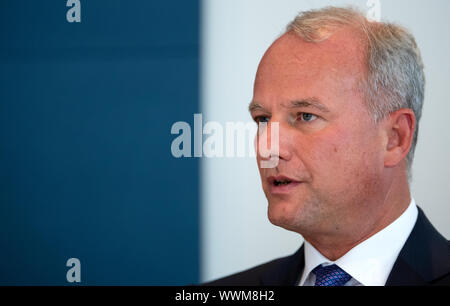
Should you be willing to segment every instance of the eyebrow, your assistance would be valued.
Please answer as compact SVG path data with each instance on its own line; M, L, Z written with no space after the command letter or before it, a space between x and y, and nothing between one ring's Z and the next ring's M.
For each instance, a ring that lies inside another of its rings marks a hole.
M288 107L292 108L305 107L311 107L316 108L321 111L325 113L331 112L330 111L330 110L316 98L306 98L304 99L292 101L290 102ZM249 112L258 111L256 110L266 111L264 107L259 103L254 101L252 101L249 106Z
M249 104L249 105L248 109L250 113L251 112L258 110L265 111L264 107L262 107L262 105L257 102L253 101Z
M325 113L331 112L330 111L330 110L316 98L305 98L307 99L303 99L290 102L290 106L291 108L304 107L311 107L316 108Z

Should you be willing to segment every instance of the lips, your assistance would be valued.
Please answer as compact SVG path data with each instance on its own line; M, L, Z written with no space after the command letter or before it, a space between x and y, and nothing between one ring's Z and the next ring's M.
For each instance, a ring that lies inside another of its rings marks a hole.
M271 176L267 178L267 181L270 187L270 193L273 194L286 194L290 193L293 189L302 183L302 182L299 181L289 177L282 175L278 175L280 176Z

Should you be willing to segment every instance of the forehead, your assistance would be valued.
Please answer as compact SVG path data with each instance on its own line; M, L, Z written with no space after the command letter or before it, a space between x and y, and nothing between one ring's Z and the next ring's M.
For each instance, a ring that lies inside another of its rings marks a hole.
M325 41L318 43L307 42L291 32L283 35L268 49L259 66L255 81L254 99L260 101L285 101L299 99L306 97L318 97L325 100L351 95L355 95L361 80L366 77L365 50L363 40L350 29L343 28L335 32Z

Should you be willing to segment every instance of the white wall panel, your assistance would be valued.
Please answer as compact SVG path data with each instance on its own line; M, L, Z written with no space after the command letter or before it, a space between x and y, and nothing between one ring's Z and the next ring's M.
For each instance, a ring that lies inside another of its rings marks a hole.
M273 40L283 33L285 27L299 11L331 5L341 6L351 4L367 11L367 1L245 0L204 0L202 11L202 112L204 121L217 121L223 124L228 121L251 121L247 108L252 96L252 90L255 73L260 59ZM291 254L301 245L301 236L271 225L267 218L267 202L262 191L255 158L203 158L201 174L202 222L201 226L202 256L202 280L209 280L230 274L278 257ZM442 234L450 238L450 204L446 193L450 188L450 167L447 160L450 155L450 133L448 117L450 112L450 95L448 91L450 64L450 40L447 32L450 28L450 1L444 0L425 1L421 0L383 0L381 4L381 18L407 26L414 34L422 51L426 68L427 84L424 111L414 167L413 196Z

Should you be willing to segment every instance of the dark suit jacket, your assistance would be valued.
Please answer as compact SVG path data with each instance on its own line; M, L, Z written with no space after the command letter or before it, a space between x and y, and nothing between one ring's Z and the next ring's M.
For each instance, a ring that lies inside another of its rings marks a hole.
M414 227L410 235L402 249L387 280L386 286L393 286L404 285L408 286L421 285L450 285L450 242L445 239L432 225L428 220L421 209L419 208L418 218ZM210 286L289 286L297 285L304 268L304 251L302 246L295 254L266 263L236 274L204 284Z

